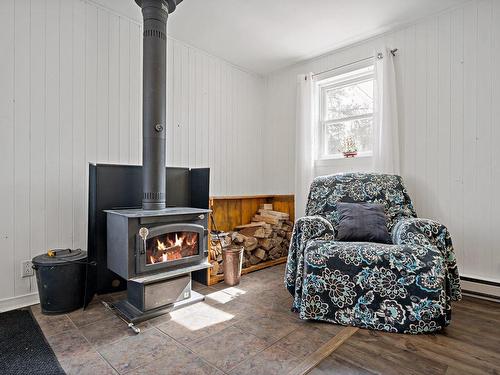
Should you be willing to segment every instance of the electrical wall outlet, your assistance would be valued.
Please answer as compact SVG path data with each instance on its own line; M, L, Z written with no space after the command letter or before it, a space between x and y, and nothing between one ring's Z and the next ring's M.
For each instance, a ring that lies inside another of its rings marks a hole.
M25 261L24 260L21 264L21 274L23 278L28 277L30 277L34 275L34 271L32 267L32 262L29 260Z

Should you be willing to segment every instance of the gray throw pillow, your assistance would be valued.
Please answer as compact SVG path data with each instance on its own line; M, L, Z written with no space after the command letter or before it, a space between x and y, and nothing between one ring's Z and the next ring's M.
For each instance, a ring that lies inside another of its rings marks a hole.
M339 202L336 204L339 217L338 224L336 228L336 234L335 239L339 241L360 242L393 243L387 228L387 218L385 214L385 208L383 204L367 203L353 203Z

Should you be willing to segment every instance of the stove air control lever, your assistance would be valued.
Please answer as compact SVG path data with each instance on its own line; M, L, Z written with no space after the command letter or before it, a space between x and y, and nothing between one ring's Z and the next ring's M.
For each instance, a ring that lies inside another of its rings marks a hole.
M140 252L141 254L145 254L146 252L146 241L148 234L149 236L149 231L147 228L143 227L142 226L139 230L139 236L142 238L143 242L143 247L141 251Z

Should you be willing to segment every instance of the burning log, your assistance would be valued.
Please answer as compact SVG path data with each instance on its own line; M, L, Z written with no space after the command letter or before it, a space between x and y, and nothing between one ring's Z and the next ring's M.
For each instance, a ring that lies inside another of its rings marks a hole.
M182 246L178 244L173 245L168 247L163 243L159 241L158 242L156 249L155 249L153 254L155 255L159 252L163 253L161 254L167 254L168 256L168 253L180 252L182 250Z

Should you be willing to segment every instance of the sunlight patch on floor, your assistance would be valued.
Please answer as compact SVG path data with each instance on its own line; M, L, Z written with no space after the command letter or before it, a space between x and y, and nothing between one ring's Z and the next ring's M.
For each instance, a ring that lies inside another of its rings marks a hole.
M218 303L224 304L234 300L239 296L246 294L246 292L240 289L234 287L230 287L216 292L214 292L207 295L206 294L206 298L210 299Z
M237 287L229 287L222 290L227 294L231 295L231 296L235 297L243 295L247 293L247 291Z
M190 311L187 313L186 309L182 309L174 311L170 314L172 321L192 331L196 331L199 330L228 321L234 318L234 315L228 313L202 302L196 304L196 310Z

